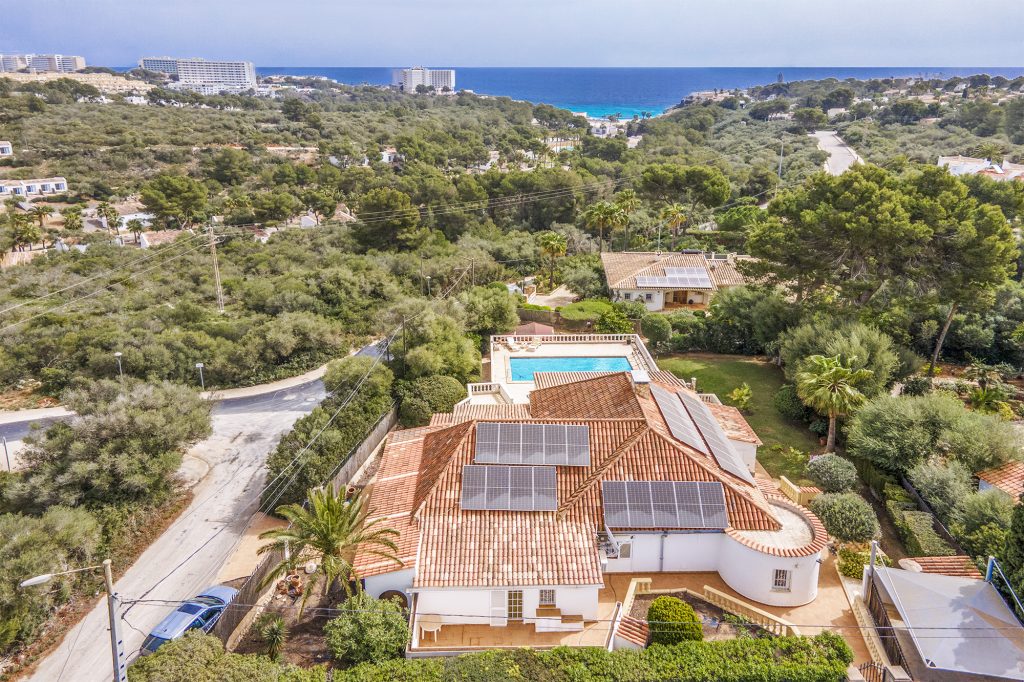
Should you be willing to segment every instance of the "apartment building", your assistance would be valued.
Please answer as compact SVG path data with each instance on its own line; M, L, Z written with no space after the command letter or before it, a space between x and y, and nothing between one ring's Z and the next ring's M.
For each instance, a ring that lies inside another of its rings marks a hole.
M13 156L14 155L12 142L0 140L0 158Z
M455 71L451 69L431 69L423 67L414 67L405 69L397 69L393 70L392 86L404 92L416 92L418 86L432 87L437 92L447 91L451 92L455 91Z
M53 54L9 54L0 56L0 72L15 72L27 69L38 72L72 73L83 69L87 66L84 57L80 56Z
M0 179L0 199L10 197L22 197L41 196L62 193L69 191L65 177L55 177L53 178L22 180L6 179Z
M147 70L165 73L178 78L178 82L172 86L176 89L188 90L208 95L217 94L221 92L240 92L257 89L257 80L254 64L248 61L222 61L197 58L180 59L168 57L143 57L138 64Z

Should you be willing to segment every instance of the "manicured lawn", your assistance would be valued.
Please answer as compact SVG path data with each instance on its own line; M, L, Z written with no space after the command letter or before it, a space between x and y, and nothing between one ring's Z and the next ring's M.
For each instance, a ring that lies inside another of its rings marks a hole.
M750 386L753 395L749 412L744 416L764 443L758 450L758 461L775 478L784 475L796 484L811 484L802 474L808 453L819 449L817 437L801 423L792 422L782 417L773 405L773 396L784 382L781 370L771 364L750 357L703 354L685 354L658 358L660 367L687 381L696 376L698 392L717 394L723 403L728 403L727 394L745 382ZM791 447L799 451L799 455L790 454ZM772 446L781 446L783 451L773 450Z

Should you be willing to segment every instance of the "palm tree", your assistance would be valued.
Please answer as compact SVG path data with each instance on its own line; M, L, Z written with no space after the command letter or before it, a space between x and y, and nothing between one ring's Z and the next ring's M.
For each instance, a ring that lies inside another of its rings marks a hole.
M596 228L598 232L599 244L599 251L603 251L603 240L604 230L623 226L628 223L628 217L623 209L615 204L606 201L602 201L591 205L584 211L583 216L584 223L591 229Z
M804 403L821 414L828 415L829 425L826 447L826 452L833 452L835 448L836 430L837 419L863 404L866 398L856 387L874 374L870 369L853 369L844 363L839 355L828 357L814 354L806 359L802 369L796 375L796 387L798 395Z
M615 196L614 203L622 209L626 215L626 222L625 245L624 250L628 250L630 243L630 236L629 232L630 218L633 213L641 207L642 203L634 190L630 189L625 189Z
M140 219L134 218L127 222L126 227L133 235L137 244L140 242L140 236L143 231L145 231L145 225Z
M96 212L99 217L105 219L108 231L112 229L117 236L119 236L120 222L120 214L109 203L103 202L97 206Z
M40 229L45 228L45 219L54 213L54 209L48 206L38 205L33 207L29 210L28 214L34 217L38 222Z
M65 209L62 215L64 223L64 230L68 232L77 232L83 229L83 223L81 209L77 207L70 207Z
M258 627L258 632L259 636L267 646L266 655L273 660L278 660L282 649L289 635L289 629L283 617L278 614L266 614L266 617L261 618Z
M31 246L42 239L42 231L32 220L30 216L26 215L12 214L10 220L12 227L13 245L12 252L14 249L23 250L23 246L28 246L31 251Z
M537 236L537 240L542 256L549 258L550 266L550 280L552 291L555 285L554 277L555 267L557 259L566 255L567 247L567 240L565 236L559 233L550 231L541 233Z
M401 564L395 553L399 550L393 539L399 535L395 529L378 527L382 520L367 521L369 510L364 504L361 492L346 500L343 494L336 493L331 485L323 489L311 489L308 494L308 505L290 504L278 507L275 512L289 522L289 527L265 531L259 538L273 540L259 549L259 553L278 551L284 555L286 547L295 560L310 558L316 560L318 565L300 605L300 616L315 582L323 578L323 597L327 596L332 585L338 580L348 582L357 579L353 565L356 549ZM285 574L293 567L293 561L282 561L266 578L267 584Z
M687 221L687 213L686 208L681 204L675 202L664 207L660 213L660 217L663 223L670 228L672 236L670 250L674 251L677 237L680 229ZM659 251L661 247L660 240L660 225L659 228Z

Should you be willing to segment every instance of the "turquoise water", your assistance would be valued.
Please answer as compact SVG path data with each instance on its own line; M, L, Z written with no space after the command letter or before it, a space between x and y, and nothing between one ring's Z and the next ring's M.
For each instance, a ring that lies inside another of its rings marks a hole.
M962 67L918 66L862 67L692 67L670 68L574 68L456 67L456 87L480 93L549 104L597 117L618 113L628 117L642 112L661 113L694 91L741 88L776 82L780 75L787 81L830 78L949 77L985 73L1013 78L1024 74L1023 67ZM392 68L386 67L269 67L256 68L260 76L276 74L301 76L320 75L345 83L390 84Z
M607 372L630 371L632 368L627 358L620 357L558 357L510 358L512 381L534 381L534 372Z

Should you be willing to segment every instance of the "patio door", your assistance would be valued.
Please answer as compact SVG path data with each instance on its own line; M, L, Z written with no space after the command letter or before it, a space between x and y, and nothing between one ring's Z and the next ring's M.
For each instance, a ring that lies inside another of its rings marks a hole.
M490 618L490 625L496 627L502 627L507 625L507 593L503 591L491 591Z

